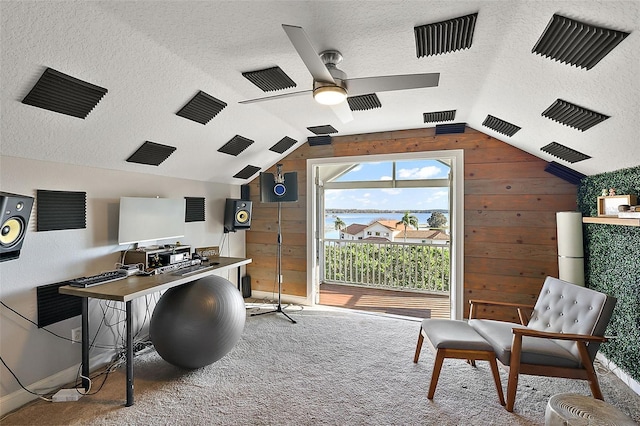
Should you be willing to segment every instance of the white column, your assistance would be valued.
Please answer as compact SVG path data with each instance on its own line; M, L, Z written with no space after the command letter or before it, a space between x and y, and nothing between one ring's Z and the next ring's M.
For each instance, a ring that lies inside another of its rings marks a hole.
M579 212L556 212L557 228L559 279L579 285L584 286L584 260L583 235L582 214Z

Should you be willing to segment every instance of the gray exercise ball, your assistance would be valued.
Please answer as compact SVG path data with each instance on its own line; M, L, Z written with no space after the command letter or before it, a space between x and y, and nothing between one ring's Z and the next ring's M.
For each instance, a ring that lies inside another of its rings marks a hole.
M169 363L183 368L194 369L208 365L220 359L235 346L242 334L246 317L246 311L244 301L239 291L231 282L219 276L212 275L187 284L169 289L162 296L156 305L150 323L150 338L160 356Z

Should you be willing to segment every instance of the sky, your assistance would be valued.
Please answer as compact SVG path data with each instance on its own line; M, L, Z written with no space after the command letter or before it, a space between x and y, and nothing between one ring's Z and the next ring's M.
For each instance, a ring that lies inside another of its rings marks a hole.
M404 210L408 211L417 210L442 209L448 210L449 206L448 196L449 192L448 188L404 188L374 189L369 188L365 189L329 189L325 191L325 209L368 209L391 210ZM434 179L447 178L449 171L449 167L435 160L421 160L417 161L396 161L396 180L411 179ZM336 180L337 182L391 180L393 171L391 162L362 163Z

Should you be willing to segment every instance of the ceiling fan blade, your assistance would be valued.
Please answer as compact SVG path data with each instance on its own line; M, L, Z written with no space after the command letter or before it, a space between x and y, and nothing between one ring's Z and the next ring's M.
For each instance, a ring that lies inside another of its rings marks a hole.
M261 98L251 99L249 100L239 101L240 104L248 104L266 101L272 100L276 100L282 98L294 97L303 95L307 95L313 92L312 90L304 90L306 91L301 91L281 94L269 96Z
M353 121L354 117L350 108L347 101L345 101L338 104L331 106L332 111L338 118L342 123L347 123Z
M426 73L424 74L414 74L358 78L352 79L347 79L346 83L349 96L355 96L379 92L434 87L438 86L440 73Z
M287 25L283 24L282 26L297 52L308 69L314 80L329 83L335 83L334 79L313 46L311 41L302 27Z

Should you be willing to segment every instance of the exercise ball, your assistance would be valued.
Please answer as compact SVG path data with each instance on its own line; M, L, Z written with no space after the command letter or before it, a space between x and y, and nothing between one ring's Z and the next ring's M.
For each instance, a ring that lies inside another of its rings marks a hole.
M220 359L235 346L242 334L246 317L246 311L244 301L240 293L231 282L219 276L212 275L187 284L169 289L162 296L156 305L150 323L150 338L160 356L169 363L183 368L194 369L208 365Z

